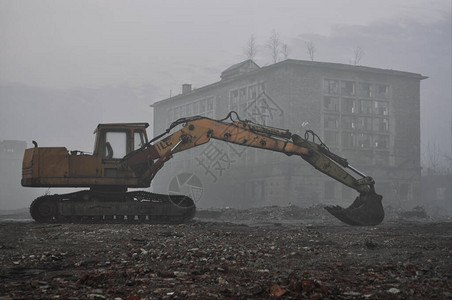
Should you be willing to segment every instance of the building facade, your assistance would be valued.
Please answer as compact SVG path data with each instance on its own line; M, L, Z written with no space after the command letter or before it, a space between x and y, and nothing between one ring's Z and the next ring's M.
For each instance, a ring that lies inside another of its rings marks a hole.
M375 179L377 192L384 196L384 204L400 208L409 208L420 204L420 81L427 78L419 74L406 72L340 64L294 60L287 60L261 68L250 59L232 66L221 73L221 81L193 90L190 85L184 85L182 94L154 103L154 136L162 133L173 121L186 116L201 115L216 119L224 118L229 111L236 111L240 118L275 127L287 129L302 136L306 130L313 130L332 151L348 159L350 164ZM198 207L247 207L267 205L291 205L308 206L322 204L349 205L358 193L319 172L298 157L289 157L283 154L230 144L220 141L212 141L207 144L175 155L158 174L153 182L154 191L196 193ZM197 186L178 180L178 178L196 178Z

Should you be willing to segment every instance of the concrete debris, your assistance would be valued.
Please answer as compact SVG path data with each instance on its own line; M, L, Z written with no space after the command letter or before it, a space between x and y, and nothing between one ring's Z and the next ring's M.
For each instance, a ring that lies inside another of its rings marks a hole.
M243 211L226 210L213 221L200 216L193 222L179 225L121 224L74 224L48 225L31 222L0 223L1 259L0 278L0 299L166 299L367 299L406 298L413 299L448 298L452 293L450 283L452 263L450 258L452 254L452 222L388 222L376 227L351 227L340 223L320 224L314 220L285 222L284 218L292 213L295 219L304 214L300 211L275 207ZM227 214L236 216L227 220ZM249 219L257 220L250 224Z

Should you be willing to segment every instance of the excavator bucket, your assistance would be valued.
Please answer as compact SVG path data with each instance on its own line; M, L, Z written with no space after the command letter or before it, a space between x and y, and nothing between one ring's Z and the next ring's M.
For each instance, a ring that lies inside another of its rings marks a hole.
M324 207L327 211L340 220L345 223L354 226L374 226L379 224L383 221L384 217L384 210L382 204L382 196L377 194L372 190L365 193L361 193L349 207L345 209L339 206L332 206Z

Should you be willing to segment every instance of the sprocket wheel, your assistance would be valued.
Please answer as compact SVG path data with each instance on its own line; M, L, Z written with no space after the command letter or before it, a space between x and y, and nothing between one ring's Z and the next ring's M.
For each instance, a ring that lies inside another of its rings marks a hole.
M38 198L34 200L30 207L30 213L34 220L38 222L49 222L56 218L57 210L56 204L51 197L45 196Z

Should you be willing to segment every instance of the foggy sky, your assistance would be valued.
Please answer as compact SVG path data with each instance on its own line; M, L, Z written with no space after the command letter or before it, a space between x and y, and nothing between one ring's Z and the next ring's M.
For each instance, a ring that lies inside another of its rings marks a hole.
M92 150L92 129L100 122L152 121L150 103L180 93L182 83L192 83L194 88L218 81L221 72L231 65L244 60L243 50L251 34L256 36L259 51L255 60L261 67L270 64L271 60L265 45L273 30L279 33L283 42L289 45L289 59L309 59L304 43L311 39L316 47L315 60L349 64L356 46L361 46L365 53L360 65L419 73L430 78L421 82L421 96L422 150L425 155L428 144L437 144L443 154L451 156L451 1L394 0L366 1L352 0L332 1L287 1L252 0L214 1L34 1L0 0L0 90L13 85L43 88L49 91L57 90L57 97L50 102L29 99L30 107L24 108L23 102L0 97L0 140L9 139L31 140L39 137L44 146L61 145ZM106 86L118 89L122 86L141 93L146 89L145 97L136 96L130 103L110 95L112 102L101 96L87 101L83 96L77 97L76 89L94 89ZM53 104L54 109L40 109L39 103ZM69 131L71 135L58 139L58 135Z

